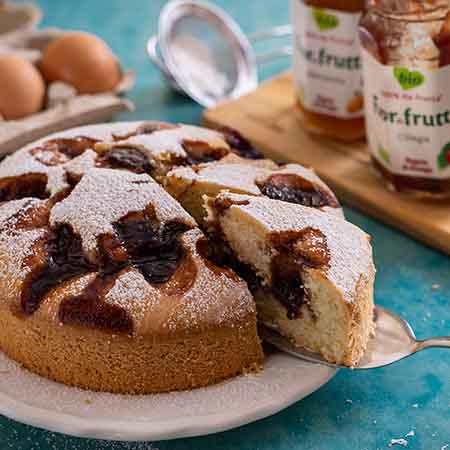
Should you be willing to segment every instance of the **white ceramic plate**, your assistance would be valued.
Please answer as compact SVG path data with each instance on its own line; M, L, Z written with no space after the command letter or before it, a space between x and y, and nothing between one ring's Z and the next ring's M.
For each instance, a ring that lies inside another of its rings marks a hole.
M142 396L124 396L84 391L47 380L23 369L0 352L0 414L24 423L54 431L76 436L111 440L134 441L160 440L204 435L229 429L272 415L312 393L332 378L336 372L334 369L301 361L286 354L274 353L267 357L264 370L260 374L244 376L211 387L184 392Z

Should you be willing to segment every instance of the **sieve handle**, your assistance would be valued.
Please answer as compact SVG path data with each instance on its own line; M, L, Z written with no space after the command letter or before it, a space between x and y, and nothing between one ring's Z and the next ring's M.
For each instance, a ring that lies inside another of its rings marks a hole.
M282 57L291 56L292 54L292 47L290 46L286 46L284 47L256 55L256 62L259 64L263 64Z
M292 36L292 27L289 23L285 25L278 26L267 30L250 34L248 37L250 42L254 43L270 39L281 37ZM292 46L287 46L259 54L256 55L256 62L259 64L263 64L282 57L291 56L292 54Z
M283 37L292 35L292 26L287 24L285 25L277 26L265 31L257 32L248 35L249 40L252 42L256 42L260 41L279 37Z

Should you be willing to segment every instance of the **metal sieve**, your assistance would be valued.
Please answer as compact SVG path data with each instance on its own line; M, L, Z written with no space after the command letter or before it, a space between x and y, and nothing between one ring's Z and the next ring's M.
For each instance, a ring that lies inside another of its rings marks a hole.
M279 26L266 31L246 36L235 21L222 9L204 2L181 0L174 0L167 3L162 10L159 18L158 33L147 41L147 52L152 61L165 77L168 82L174 89L187 95L205 107L211 107L225 100L236 98L256 88L258 83L257 64L291 54L291 47L287 46L262 54L256 55L250 43L272 38L292 35L290 25Z

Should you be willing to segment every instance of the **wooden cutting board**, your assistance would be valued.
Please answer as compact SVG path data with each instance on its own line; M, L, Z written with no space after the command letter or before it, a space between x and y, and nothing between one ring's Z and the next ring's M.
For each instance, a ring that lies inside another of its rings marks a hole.
M283 74L264 83L255 91L236 100L222 104L216 108L205 111L204 118L206 125L213 127L229 126L235 128L248 138L267 156L277 161L296 162L313 167L317 172L333 189L343 202L408 234L450 255L450 200L443 201L414 199L405 195L388 191L372 169L366 144L362 142L355 144L342 144L306 133L292 111L294 96L290 74Z

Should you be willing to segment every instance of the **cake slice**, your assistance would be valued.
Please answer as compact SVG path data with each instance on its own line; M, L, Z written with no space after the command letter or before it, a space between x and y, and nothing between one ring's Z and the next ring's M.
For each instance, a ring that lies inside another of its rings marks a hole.
M212 162L190 167L182 167L176 168L169 172L165 178L164 185L165 189L174 197L201 223L205 214L203 195L214 197L223 191L256 196L263 196L274 199L316 208L342 216L342 210L336 197L326 184L311 170L297 164L290 164L279 166L270 160L249 160L233 155L228 155L220 161Z
M352 367L357 365L365 351L368 341L374 330L373 317L373 298L374 268L369 236L357 227L338 217L307 207L262 197L223 193L207 200L207 226L224 253L222 263L233 266L247 281L256 300L259 321L290 339L295 345L321 354L327 361Z

